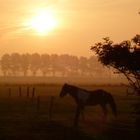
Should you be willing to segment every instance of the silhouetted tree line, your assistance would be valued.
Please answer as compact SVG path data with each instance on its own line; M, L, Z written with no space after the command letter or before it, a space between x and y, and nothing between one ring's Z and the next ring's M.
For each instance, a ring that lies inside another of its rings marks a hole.
M25 54L13 53L11 54L5 54L1 57L0 64L1 72L2 72L4 76L36 76L40 75L45 76L59 76L63 77L70 76L90 76L95 77L93 76L103 77L107 77L111 76L111 71L110 71L102 66L97 60L98 59L94 56L92 56L88 58L83 56L79 57L67 54L58 55L56 54L50 54L52 55L46 54L40 54L36 53L32 54Z

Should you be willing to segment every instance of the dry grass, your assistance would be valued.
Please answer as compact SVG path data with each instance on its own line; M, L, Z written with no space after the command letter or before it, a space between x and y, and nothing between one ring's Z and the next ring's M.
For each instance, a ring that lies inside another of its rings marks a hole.
M114 97L117 104L118 110L118 117L116 118L113 116L111 111L109 108L109 114L107 120L103 121L101 118L102 112L99 106L95 107L90 107L86 108L85 113L85 122L80 118L80 128L73 128L73 122L75 111L76 106L72 98L68 96L62 99L59 98L59 93L62 85L36 86L35 89L35 96L33 99L31 98L32 94L32 88L30 88L30 98L27 98L27 88L25 84L22 88L22 95L23 96L19 97L19 90L18 86L11 87L11 97L9 97L8 88L10 87L5 86L1 86L0 89L0 139L5 140L13 139L16 140L16 139L20 140L24 139L29 140L27 139L34 140L59 140L80 139L86 140L90 139L95 140L121 140L125 139L129 140L136 139L135 131L135 127L134 122L135 124L136 115L131 113L133 110L132 104L134 104L139 101L138 97L126 97L126 88L122 86L87 86L81 85L82 88L91 89L102 88L112 93ZM51 99L53 95L54 99L52 111L52 117L50 121L49 114L49 107ZM40 96L40 102L38 107L38 102L37 97Z

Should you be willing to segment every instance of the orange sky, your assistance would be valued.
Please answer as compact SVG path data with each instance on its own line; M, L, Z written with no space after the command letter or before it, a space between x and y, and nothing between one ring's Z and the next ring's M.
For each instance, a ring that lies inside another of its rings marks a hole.
M104 37L109 36L112 40L117 41L121 41L126 39L130 39L134 36L139 33L140 29L140 15L138 15L138 11L140 11L140 0L119 0L115 1L109 0L0 0L0 55L7 53L17 52L22 53L32 53L36 52L41 53L56 53L60 54L63 53L67 53L80 56L88 56L92 54L90 50L90 46L99 41ZM23 24L25 21L30 19L36 15L36 10L39 9L48 9L48 8L52 9L54 15L58 22L58 26L47 34L48 35L41 36L37 34L32 30L28 30Z

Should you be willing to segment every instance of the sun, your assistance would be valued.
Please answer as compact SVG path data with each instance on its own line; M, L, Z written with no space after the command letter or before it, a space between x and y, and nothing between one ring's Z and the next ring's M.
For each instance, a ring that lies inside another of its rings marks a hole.
M26 24L29 28L30 29L34 30L34 31L40 35L45 35L49 33L51 31L56 28L57 24L57 21L53 13L54 12L49 11L51 10L42 9L40 10L39 10L35 16L31 17L27 24Z

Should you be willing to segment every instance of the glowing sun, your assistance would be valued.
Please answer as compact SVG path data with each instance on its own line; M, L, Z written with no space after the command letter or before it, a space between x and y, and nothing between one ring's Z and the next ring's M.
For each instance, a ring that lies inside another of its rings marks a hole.
M37 33L41 35L45 35L52 30L57 26L57 22L56 19L51 11L45 10L42 10L38 11L38 13L30 19L27 26L31 29L36 31Z

